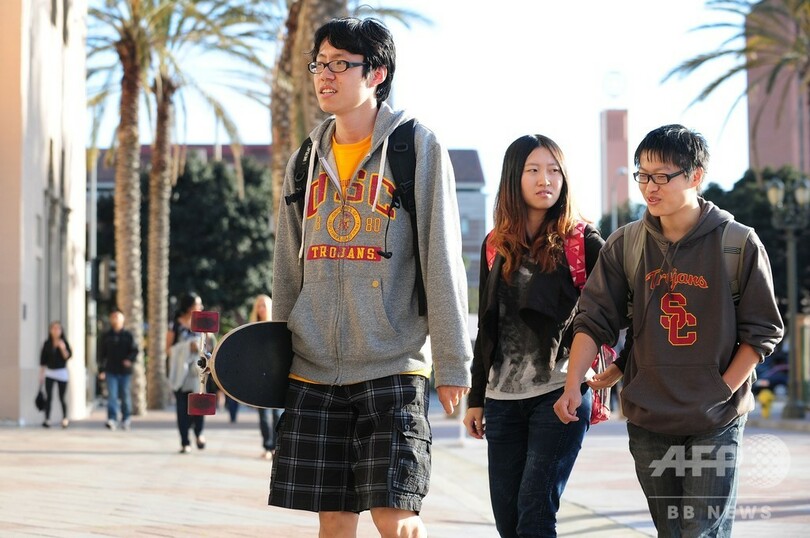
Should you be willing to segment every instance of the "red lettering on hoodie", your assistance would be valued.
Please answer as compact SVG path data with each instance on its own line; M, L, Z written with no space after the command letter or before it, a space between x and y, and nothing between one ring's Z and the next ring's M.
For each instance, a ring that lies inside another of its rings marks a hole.
M696 318L693 314L686 311L686 299L684 295L679 293L668 292L661 298L661 309L664 315L660 316L660 323L663 328L667 330L670 343L674 346L680 346L691 345L695 343L697 339L697 335L696 331L683 331L687 327L694 327L697 325Z

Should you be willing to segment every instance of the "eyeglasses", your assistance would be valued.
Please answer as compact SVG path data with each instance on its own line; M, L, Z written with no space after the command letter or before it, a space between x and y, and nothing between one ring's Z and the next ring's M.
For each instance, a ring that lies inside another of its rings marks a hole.
M306 66L311 74L320 74L327 68L333 73L341 73L351 68L369 65L365 62L351 62L344 60L334 60L326 63L320 62L311 62Z
M687 172L683 169L670 174L661 173L659 174L649 174L638 172L633 172L633 177L635 181L641 184L646 184L651 181L657 185L663 185L669 183L674 178L681 174L685 174Z

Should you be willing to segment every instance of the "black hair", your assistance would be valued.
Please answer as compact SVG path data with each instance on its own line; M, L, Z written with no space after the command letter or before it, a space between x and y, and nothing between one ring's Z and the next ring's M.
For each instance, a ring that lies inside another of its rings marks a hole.
M175 315L175 319L182 315L194 306L199 297L195 292L188 292L182 296L178 302L177 309Z
M386 79L377 86L376 95L379 104L387 99L390 93L395 70L396 54L393 36L385 25L377 19L339 18L326 23L317 30L314 37L314 47L310 53L312 61L316 60L321 46L324 41L328 41L333 47L355 54L361 54L368 65L363 68L363 75L366 76L373 69L384 66L387 70Z
M672 164L686 171L687 176L700 167L706 173L710 155L707 142L702 135L679 124L672 124L662 126L649 132L637 147L634 156L634 164L639 167L641 155L647 154L648 158L658 160L663 163Z

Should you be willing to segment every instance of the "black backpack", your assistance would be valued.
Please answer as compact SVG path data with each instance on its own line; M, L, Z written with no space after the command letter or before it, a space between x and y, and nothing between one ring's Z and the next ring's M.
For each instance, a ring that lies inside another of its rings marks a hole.
M396 185L391 206L395 208L402 207L408 212L412 228L413 246L416 268L416 286L420 316L424 316L427 311L426 296L419 252L414 190L416 157L414 143L415 119L411 119L397 127L391 135L387 152L387 158L391 166ZM303 218L304 206L304 196L306 185L308 169L312 151L312 140L308 137L299 148L294 169L294 188L293 193L285 197L286 205L296 203Z

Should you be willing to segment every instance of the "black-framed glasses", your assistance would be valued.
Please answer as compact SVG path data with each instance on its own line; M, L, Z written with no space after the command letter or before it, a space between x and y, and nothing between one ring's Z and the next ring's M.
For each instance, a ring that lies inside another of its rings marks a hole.
M365 62L351 62L344 60L333 60L327 63L314 61L309 63L307 67L310 73L315 74L320 74L327 68L333 73L340 73L344 72L350 68L369 65Z
M635 181L641 184L645 184L651 181L655 184L662 185L669 183L674 178L681 174L685 174L687 172L683 169L670 174L661 173L655 174L649 174L638 172L639 171L633 173L633 177Z

